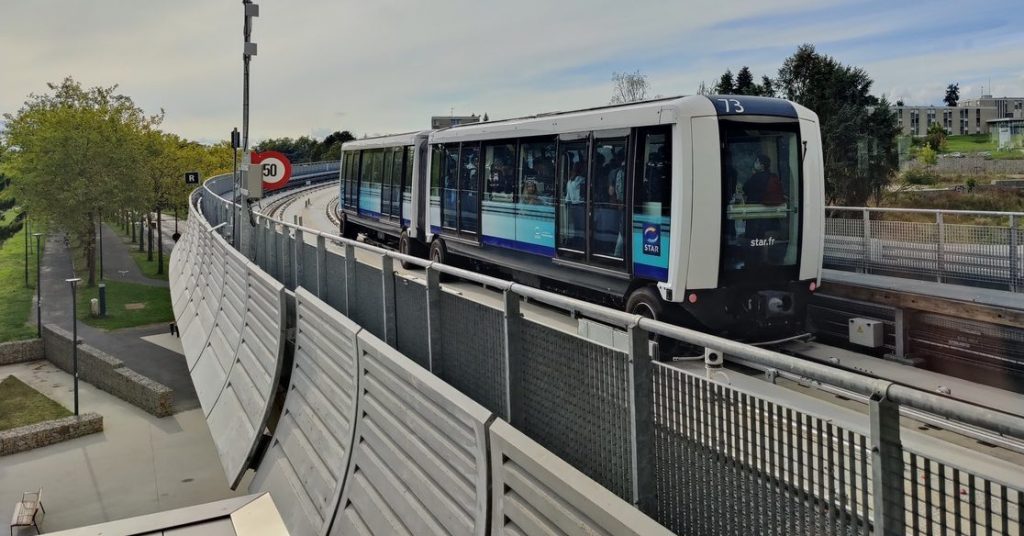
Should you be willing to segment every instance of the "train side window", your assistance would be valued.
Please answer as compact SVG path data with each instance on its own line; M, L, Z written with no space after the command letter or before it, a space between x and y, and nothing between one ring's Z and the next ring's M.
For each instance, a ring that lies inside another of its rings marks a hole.
M634 214L655 217L659 216L670 217L671 189L671 137L669 129L660 129L647 132L641 141L640 154L635 182L634 201Z
M442 168L442 178L441 182L442 194L441 204L442 214L442 226L456 230L458 222L458 185L457 180L459 156L459 144L453 144L444 148L444 164Z
M406 154L405 159L405 171L401 183L403 192L403 196L407 193L411 194L411 190L410 185L414 171L414 159L415 151L414 146L407 146L405 149Z
M485 181L486 200L500 202L512 202L515 198L515 143L499 142L484 145L484 173L483 177Z
M549 205L553 204L555 193L555 149L556 145L554 139L523 141L520 146L520 165L519 202L526 204L540 204Z

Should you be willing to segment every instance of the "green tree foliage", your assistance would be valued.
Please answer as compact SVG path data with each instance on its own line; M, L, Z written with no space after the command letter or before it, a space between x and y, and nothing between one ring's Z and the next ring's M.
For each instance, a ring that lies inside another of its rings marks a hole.
M136 189L130 184L143 159L142 133L158 125L163 116L147 116L129 97L116 93L116 86L87 88L69 77L58 84L48 84L52 93L31 96L17 113L3 115L7 125L2 137L9 153L5 158L5 170L12 175L15 192L21 204L36 218L48 221L76 236L84 248L90 285L95 284L95 229L101 214L111 214L128 202Z
M737 73L734 81L732 71L728 70L720 77L719 81L713 88L715 94L726 94L760 96L774 96L775 92L773 81L767 76L762 76L762 81L760 85L754 81L754 76L748 66L743 66Z
M918 155L918 160L926 165L932 165L936 164L937 160L937 152L933 148L929 146L925 146L919 150Z
M947 134L945 128L940 123L936 122L930 125L927 131L926 138L926 143L932 150L937 152L942 150L945 147L947 139Z
M898 133L898 121L895 113L885 98L879 99L870 94L872 80L864 70L843 64L830 56L818 53L812 45L804 44L779 68L776 88L783 97L798 103L816 112L819 118L825 163L826 196L829 203L862 205L872 196L878 198L890 182L898 166L898 149L895 138Z
M945 95L943 100L947 106L956 107L958 103L960 97L959 90L959 83L952 83L947 86Z
M735 94L736 90L733 74L730 70L726 70L721 76L719 81L714 88L714 93L722 95L731 94Z
M278 151L285 155L292 163L300 163L340 159L341 144L355 139L355 135L347 131L337 131L325 137L322 142L308 136L302 136L294 139L289 137L267 139L254 146L253 150L257 152L270 151Z

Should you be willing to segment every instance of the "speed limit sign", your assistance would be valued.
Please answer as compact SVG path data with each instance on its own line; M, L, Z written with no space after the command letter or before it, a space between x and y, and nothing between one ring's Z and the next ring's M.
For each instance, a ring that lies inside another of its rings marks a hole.
M279 152L273 151L272 151L251 154L251 164L258 167L261 172L264 191L271 191L279 189L286 185L292 174L292 166L286 156Z

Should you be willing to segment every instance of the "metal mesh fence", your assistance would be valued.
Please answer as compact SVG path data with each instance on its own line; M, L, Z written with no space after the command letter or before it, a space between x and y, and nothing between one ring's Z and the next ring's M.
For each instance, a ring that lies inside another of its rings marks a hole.
M521 325L522 355L520 361L522 380L521 391L514 392L522 412L521 430L588 476L626 500L631 500L631 473L629 364L627 355L524 319Z
M654 456L657 502L654 518L678 534L865 534L869 533L871 474L868 438L821 419L659 363L654 370Z
M1023 254L1018 217L976 215L972 217L947 215L954 223L945 222L942 213L905 215L890 214L883 210L872 210L875 219L865 218L860 210L836 210L826 221L826 233L824 249L824 264L827 268L862 271L877 274L1015 291L1024 291L1024 274L1021 260ZM899 216L910 218L933 218L930 222L895 220Z
M501 416L506 412L505 395L505 375L503 361L504 336L502 312L448 292L440 292L441 323L441 353L433 359L433 372L483 406Z
M1017 536L1024 535L1024 523L1021 516L1024 503L1024 491L949 465L935 461L914 452L904 451L905 533L918 535L949 534L961 535L974 534Z

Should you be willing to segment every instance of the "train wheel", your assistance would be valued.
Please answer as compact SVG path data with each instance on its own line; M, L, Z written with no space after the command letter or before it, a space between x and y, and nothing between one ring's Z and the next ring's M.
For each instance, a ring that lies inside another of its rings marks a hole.
M339 232L342 237L347 238L353 240L357 240L357 234L355 231L354 226L350 224L347 220L347 214L343 213L340 217L339 222Z
M641 316L655 320L664 320L664 305L656 291L650 287L643 287L634 291L628 298L625 310L631 314L637 314Z
M438 238L431 242L429 252L429 259L433 262L444 264L449 264L449 260L446 246L443 240ZM439 280L442 281L451 281L452 276L441 273Z
M419 256L419 253L413 243L412 239L409 238L406 231L402 231L399 241L399 252L406 255L415 256ZM418 266L403 260L401 263L402 268L408 270L418 268Z

